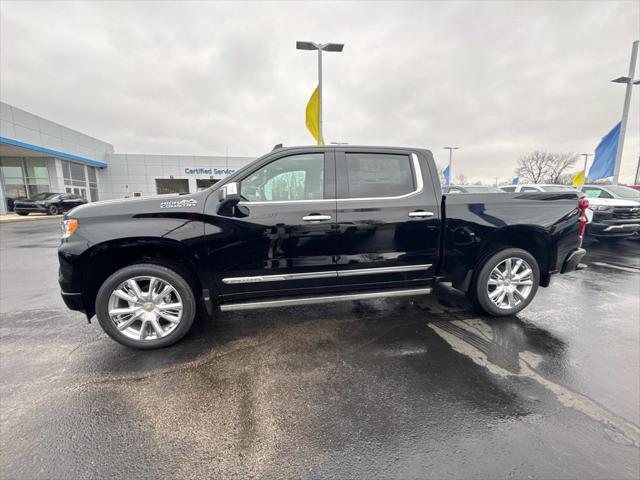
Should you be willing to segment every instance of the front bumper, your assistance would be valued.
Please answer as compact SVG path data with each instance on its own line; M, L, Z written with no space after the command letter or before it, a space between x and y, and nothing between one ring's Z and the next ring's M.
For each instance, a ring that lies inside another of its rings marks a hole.
M610 220L604 220L600 222L594 222L587 225L587 235L595 237L624 237L631 236L640 229L640 220L635 219L625 220L617 220L614 219Z
M582 248L576 248L569 253L564 262L560 273L569 273L569 272L581 269L580 262L585 255L586 254L586 250Z

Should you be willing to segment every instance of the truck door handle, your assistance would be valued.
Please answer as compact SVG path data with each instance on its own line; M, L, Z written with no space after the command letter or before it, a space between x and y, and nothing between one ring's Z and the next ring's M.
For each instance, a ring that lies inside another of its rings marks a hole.
M316 214L311 214L309 215L303 216L302 219L304 221L322 221L331 220L332 217L330 215Z
M427 211L413 211L408 214L409 217L431 217L435 214L433 212Z

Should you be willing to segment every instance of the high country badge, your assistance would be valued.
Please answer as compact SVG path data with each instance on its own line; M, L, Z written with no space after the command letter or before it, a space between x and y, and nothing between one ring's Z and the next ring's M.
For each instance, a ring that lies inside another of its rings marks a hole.
M160 203L160 208L181 208L192 207L198 204L195 199L183 199L181 200L174 200L164 201Z

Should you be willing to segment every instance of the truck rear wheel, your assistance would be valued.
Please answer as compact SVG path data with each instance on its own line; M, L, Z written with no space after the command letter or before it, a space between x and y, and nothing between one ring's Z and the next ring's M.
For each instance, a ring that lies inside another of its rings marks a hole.
M96 299L96 314L99 322L105 332L119 343L137 349L154 349L168 346L177 342L189 331L193 323L197 308L193 290L187 281L178 273L172 269L156 264L135 264L118 270L105 280L98 292Z
M482 264L474 277L470 291L470 296L474 303L485 312L494 316L508 316L516 314L526 307L532 300L537 292L540 276L539 267L534 257L526 251L518 248L507 248L492 255Z

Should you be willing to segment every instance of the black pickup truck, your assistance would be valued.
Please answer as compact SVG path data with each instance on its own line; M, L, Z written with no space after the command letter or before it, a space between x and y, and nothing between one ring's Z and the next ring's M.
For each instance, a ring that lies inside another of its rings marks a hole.
M198 313L273 307L384 297L412 296L429 293L434 282L450 282L486 313L496 316L514 315L530 303L539 286L548 287L552 273L575 271L586 251L581 248L587 202L576 192L474 194L443 196L436 167L430 151L421 149L342 146L277 148L207 190L191 194L97 202L79 207L65 215L59 255L60 267L59 278L63 299L69 308L85 312L88 320L95 314L106 333L120 343L136 348L149 349L170 345L186 335Z

